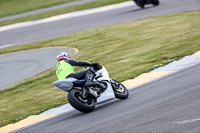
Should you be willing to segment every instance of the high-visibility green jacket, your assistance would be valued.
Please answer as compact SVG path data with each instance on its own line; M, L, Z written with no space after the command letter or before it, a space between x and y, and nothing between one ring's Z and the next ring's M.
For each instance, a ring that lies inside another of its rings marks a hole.
M65 79L69 74L74 73L74 67L70 64L66 62L64 61L66 60L63 60L61 61L57 64L56 71L57 78L60 80L61 79Z
M75 72L74 69L73 65L74 66L83 66L81 67L88 66L92 66L92 63L83 61L76 61L71 59L69 60L63 60L58 62L56 69L56 75L59 80L61 79L65 79L68 75Z

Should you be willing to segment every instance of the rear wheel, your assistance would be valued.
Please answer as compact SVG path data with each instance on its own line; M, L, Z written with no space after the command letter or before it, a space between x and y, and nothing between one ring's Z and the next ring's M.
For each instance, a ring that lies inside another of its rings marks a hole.
M119 82L115 80L111 80L113 81L112 85L114 93L116 98L120 99L124 99L128 98L129 94L129 92L127 88L122 84Z
M144 8L145 6L144 1L142 0L133 0L136 4L138 6L141 8Z
M152 4L156 6L158 6L160 2L158 1L160 0L152 0Z
M94 99L90 97L83 98L82 95L82 91L78 89L72 89L68 94L68 100L71 105L76 109L82 112L88 113L94 110L95 106L95 99Z

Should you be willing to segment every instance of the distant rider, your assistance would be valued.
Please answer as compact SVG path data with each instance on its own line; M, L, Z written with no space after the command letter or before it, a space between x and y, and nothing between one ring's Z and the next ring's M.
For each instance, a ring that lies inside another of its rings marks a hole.
M57 77L59 80L67 78L84 79L86 80L85 86L88 87L92 87L97 85L101 85L99 83L93 82L94 74L95 74L95 70L93 71L92 69L84 70L77 72L74 71L74 66L86 67L90 67L92 66L97 69L99 69L99 67L101 67L98 63L94 63L83 61L76 61L70 58L70 56L65 52L61 52L57 55L57 59L58 63L56 69L56 73Z

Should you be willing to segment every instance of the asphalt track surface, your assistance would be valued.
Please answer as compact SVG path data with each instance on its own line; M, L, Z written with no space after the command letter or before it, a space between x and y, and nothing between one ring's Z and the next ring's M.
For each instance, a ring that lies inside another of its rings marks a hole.
M52 38L63 35L70 34L74 32L76 32L108 25L110 25L118 23L125 22L142 18L147 18L147 17L163 15L176 13L180 12L193 10L198 9L200 9L200 1L198 0L161 0L161 2L160 6L155 7L150 5L151 6L148 6L144 9L143 10L136 6L132 6L109 11L105 12L88 15L84 16L61 20L47 23L35 25L27 27L19 28L0 32L0 47L5 46L3 45L9 46L27 43L45 39Z
M63 51L68 52L71 57L74 53L75 52L71 49L65 48L44 48L46 49L42 49L32 50L20 52L9 54L4 55L0 55L0 90L1 90L17 83L23 80L33 76L44 71L53 67L56 66L57 62L56 57L59 52Z
M37 132L44 133L53 133L57 132L64 133L66 132L71 133L117 133L115 132L122 133L167 133L200 133L200 81L200 64L197 65L179 72L142 86L134 89L130 91L130 95L128 99L124 100L114 100L106 104L100 105L91 113L86 114L76 111L65 113L59 116L49 120L40 123L25 129L17 132L24 133L33 133Z
M40 13L49 11L57 9L71 6L78 5L93 1L97 1L95 0L77 0L79 1L75 1L68 3L63 4L50 7L46 8L44 8L32 11L19 14L11 16L7 16L7 17L0 18L0 22L7 21L5 20L10 20L23 17L31 15L34 15Z

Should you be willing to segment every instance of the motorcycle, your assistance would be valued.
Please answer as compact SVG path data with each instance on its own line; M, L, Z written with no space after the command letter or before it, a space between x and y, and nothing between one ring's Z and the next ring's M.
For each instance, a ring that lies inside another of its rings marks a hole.
M160 4L159 0L133 0L136 4L138 6L142 8L144 8L146 4L153 4L154 6L158 6Z
M124 99L128 98L129 94L129 92L125 86L119 82L110 78L108 72L104 66L101 66L101 68L95 72L95 76L93 82L97 82L101 84L101 86L89 87L85 87L85 80L78 80L74 78L68 78L60 80L54 82L54 85L58 88L68 93L67 99L72 106L73 107L79 111L86 113L92 112L95 108L96 104L98 104L106 102L115 98L120 99ZM94 68L90 66L89 70L90 69L94 70Z

